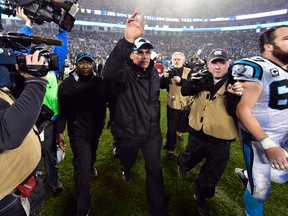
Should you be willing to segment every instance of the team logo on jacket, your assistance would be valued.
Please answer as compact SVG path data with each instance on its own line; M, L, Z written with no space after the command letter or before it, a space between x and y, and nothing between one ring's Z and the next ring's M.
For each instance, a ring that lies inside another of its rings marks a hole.
M276 68L272 68L271 70L270 68L270 72L272 76L272 77L276 77L280 75L278 69Z

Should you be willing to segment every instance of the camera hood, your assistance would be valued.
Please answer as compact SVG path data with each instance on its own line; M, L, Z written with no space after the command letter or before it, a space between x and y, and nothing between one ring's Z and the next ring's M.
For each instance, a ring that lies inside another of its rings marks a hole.
M13 0L20 6L22 6L30 4L35 2L37 0Z

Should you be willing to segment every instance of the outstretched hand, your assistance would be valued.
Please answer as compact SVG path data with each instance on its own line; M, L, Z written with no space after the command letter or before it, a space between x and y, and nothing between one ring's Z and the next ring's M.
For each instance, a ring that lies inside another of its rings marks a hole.
M131 43L134 43L135 40L142 35L146 23L144 20L144 13L140 13L142 14L139 16L138 15L138 8L136 8L132 15L129 17L126 23L125 34L125 39Z

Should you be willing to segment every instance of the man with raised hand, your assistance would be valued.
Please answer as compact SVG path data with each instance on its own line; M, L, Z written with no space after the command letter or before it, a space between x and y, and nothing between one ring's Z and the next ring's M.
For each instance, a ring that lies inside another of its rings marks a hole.
M126 23L125 37L120 39L109 56L103 70L103 74L104 78L110 80L117 93L114 118L112 128L113 134L119 143L120 147L119 157L121 164L122 178L127 182L131 183L132 179L130 171L137 157L138 152L141 148L145 161L146 179L146 187L148 203L148 212L150 216L160 216L164 214L164 187L161 164L161 159L160 155L162 143L162 139L160 127L160 106L159 95L160 91L159 84L159 76L157 71L154 67L154 62L150 60L151 50L154 46L146 39L141 37L145 25L143 12L139 17L137 8Z

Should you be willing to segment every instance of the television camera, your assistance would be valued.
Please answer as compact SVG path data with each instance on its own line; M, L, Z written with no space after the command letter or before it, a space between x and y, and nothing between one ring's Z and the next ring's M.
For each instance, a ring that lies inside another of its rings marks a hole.
M20 33L10 33L4 34L0 33L0 65L6 65L10 68L10 72L16 71L11 69L11 66L14 66L14 64L18 64L20 71L26 72L34 76L39 77L45 76L50 70L58 70L58 55L51 53L46 49L44 45L54 45L61 46L63 41L52 38L43 38L39 36L31 36ZM31 47L31 54L38 50L39 50L39 58L44 56L44 61L49 63L47 66L41 65L26 65L26 60L24 52L26 54ZM14 50L15 51L20 51L19 54L15 54Z
M61 2L56 0L10 0L12 1L6 0L2 0L0 4L0 12L9 16L15 16L17 7L23 7L25 13L29 18L33 22L37 24L41 25L46 22L53 22L59 25L59 27L68 32L70 32L74 25L75 19L74 17L78 10L78 6L77 1L72 2L68 1Z

